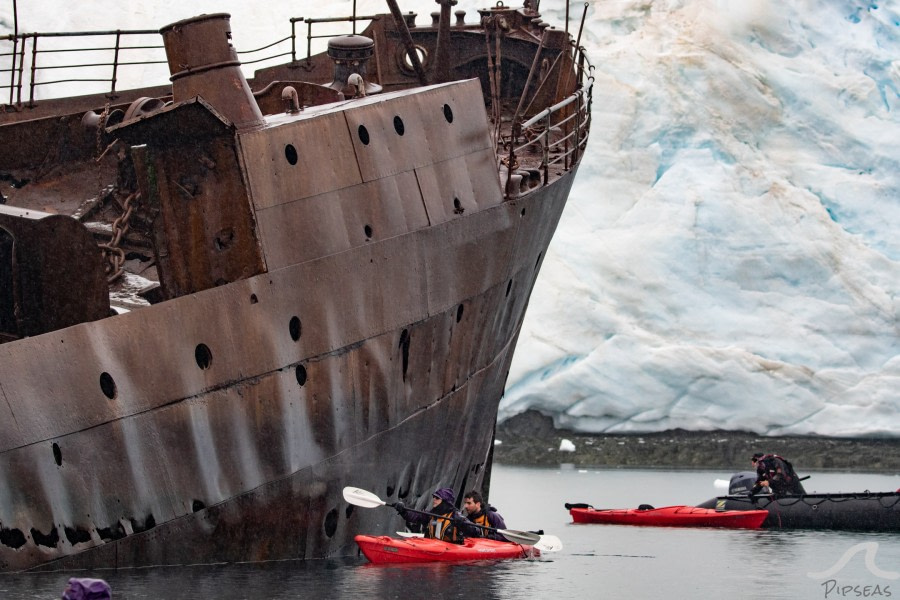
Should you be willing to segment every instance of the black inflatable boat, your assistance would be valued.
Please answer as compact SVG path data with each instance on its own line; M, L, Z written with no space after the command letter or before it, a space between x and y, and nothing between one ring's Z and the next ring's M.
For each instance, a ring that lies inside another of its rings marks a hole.
M767 510L769 514L761 528L854 530L859 531L900 531L900 492L877 492L792 494L776 496L770 494L748 495L757 475L752 472L740 472L731 477L728 496L715 497L697 506L719 510Z

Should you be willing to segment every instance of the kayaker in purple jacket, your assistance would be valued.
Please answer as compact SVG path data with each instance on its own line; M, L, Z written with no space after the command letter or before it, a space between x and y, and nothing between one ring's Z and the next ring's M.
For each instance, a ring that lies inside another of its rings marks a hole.
M498 513L494 507L484 503L482 495L478 492L473 490L464 495L464 506L468 520L478 525L490 527L496 529L506 529L506 525L502 516ZM496 531L482 530L482 536L492 539L502 541L509 541Z
M402 502L395 503L394 507L407 523L425 525L424 535L428 538L434 538L455 543L461 543L465 537L481 537L481 530L470 523L463 514L454 507L455 495L451 488L440 488L432 494L432 507L427 514L406 508Z

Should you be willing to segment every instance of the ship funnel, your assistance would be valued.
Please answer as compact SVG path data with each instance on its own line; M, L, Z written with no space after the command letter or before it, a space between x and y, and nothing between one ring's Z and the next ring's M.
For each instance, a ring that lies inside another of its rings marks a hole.
M236 51L231 44L230 14L218 13L195 17L171 24L161 29L173 86L173 101L177 103L199 96L240 129L263 125L264 119L241 70Z
M359 35L347 35L334 38L329 40L327 54L334 62L334 75L333 82L327 86L341 92L350 97L375 94L382 91L382 87L367 80L367 63L374 53L374 41L370 38Z

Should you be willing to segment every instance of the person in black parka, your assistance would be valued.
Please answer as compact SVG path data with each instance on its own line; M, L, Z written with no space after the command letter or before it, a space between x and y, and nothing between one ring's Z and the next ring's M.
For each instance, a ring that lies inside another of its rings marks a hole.
M758 494L765 487L769 487L774 495L779 496L789 494L805 494L805 491L791 463L779 455L771 454L755 453L751 459L756 468L757 476L756 482L750 491L750 495Z

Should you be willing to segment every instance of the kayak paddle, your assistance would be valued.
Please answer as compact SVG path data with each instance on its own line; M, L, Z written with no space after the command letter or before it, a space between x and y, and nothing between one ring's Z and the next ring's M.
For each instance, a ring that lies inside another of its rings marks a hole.
M371 492L357 488L348 486L343 489L344 500L353 505L368 508L375 508L381 506L395 507L395 503L387 503ZM541 536L531 532L493 528L469 522L469 525L496 532L512 542L525 545L535 545L540 542ZM438 518L447 518L429 512L406 507L406 510Z
M532 545L543 552L556 552L561 550L563 546L561 540L556 536L546 534L540 535L540 539L537 544Z

